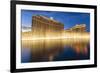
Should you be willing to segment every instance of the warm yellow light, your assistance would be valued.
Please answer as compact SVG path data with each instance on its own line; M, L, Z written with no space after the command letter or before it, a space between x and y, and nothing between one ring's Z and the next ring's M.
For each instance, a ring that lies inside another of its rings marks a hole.
M89 34L85 34L75 33L68 34L70 33L66 34L65 34L61 36L54 36L50 35L45 37L41 37L34 35L36 36L32 35L27 36L29 35L25 36L23 34L22 39L23 40L45 40L58 39L72 39L70 38L75 39L89 39Z

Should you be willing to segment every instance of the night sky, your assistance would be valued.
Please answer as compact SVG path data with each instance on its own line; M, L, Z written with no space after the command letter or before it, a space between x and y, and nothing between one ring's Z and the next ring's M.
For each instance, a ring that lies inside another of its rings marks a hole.
M87 31L90 32L90 14L88 13L82 13L76 12L78 13L74 12L65 12L51 11L45 11L31 10L21 10L21 22L22 26L26 26L30 27L32 24L32 16L35 15L42 15L48 17L48 18L53 17L53 19L64 24L64 29L68 29L76 25L77 24L86 24Z

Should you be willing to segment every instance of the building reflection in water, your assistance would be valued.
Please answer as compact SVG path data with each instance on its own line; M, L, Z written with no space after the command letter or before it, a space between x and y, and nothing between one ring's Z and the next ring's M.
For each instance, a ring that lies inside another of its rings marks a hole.
M59 39L61 40L57 39L53 40L47 39L49 40L45 39L43 40L33 40L35 41L29 40L22 40L22 51L21 55L22 53L21 59L22 63L33 62L40 62L55 61L63 61L67 60L65 61L70 60L85 60L91 58L89 57L90 55L89 49L90 51L89 39Z
M36 15L32 16L32 22L31 31L25 32L22 31L22 50L21 52L22 56L21 54L22 63L31 62L42 62L53 61L57 61L74 60L85 60L90 58L90 47L89 43L90 45L89 38L89 32L85 31L87 30L86 28L86 24L78 24L74 26L73 27L68 29L64 29L64 24L63 24L60 22L50 18L43 16L39 15Z

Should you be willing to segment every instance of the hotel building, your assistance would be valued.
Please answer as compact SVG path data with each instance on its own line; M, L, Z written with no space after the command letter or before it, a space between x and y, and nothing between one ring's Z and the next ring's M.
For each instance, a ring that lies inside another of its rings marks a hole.
M84 24L78 24L73 27L69 29L64 30L67 32L86 32L86 25Z
M63 31L64 31L64 24L61 23L55 20L51 17L52 18L45 17L47 16L36 15L32 17L32 31L34 36L35 34L35 37L50 37L50 38L54 37L61 36Z

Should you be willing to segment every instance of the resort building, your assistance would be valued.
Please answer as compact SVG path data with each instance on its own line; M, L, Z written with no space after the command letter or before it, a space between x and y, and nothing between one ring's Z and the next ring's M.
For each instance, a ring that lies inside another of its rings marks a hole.
M36 15L32 17L32 30L33 34L37 37L51 37L49 38L54 37L61 36L64 29L64 24L61 23L55 20L51 17L52 18L45 17L47 16Z
M78 24L73 27L69 29L64 30L67 32L86 32L86 25L84 24Z

